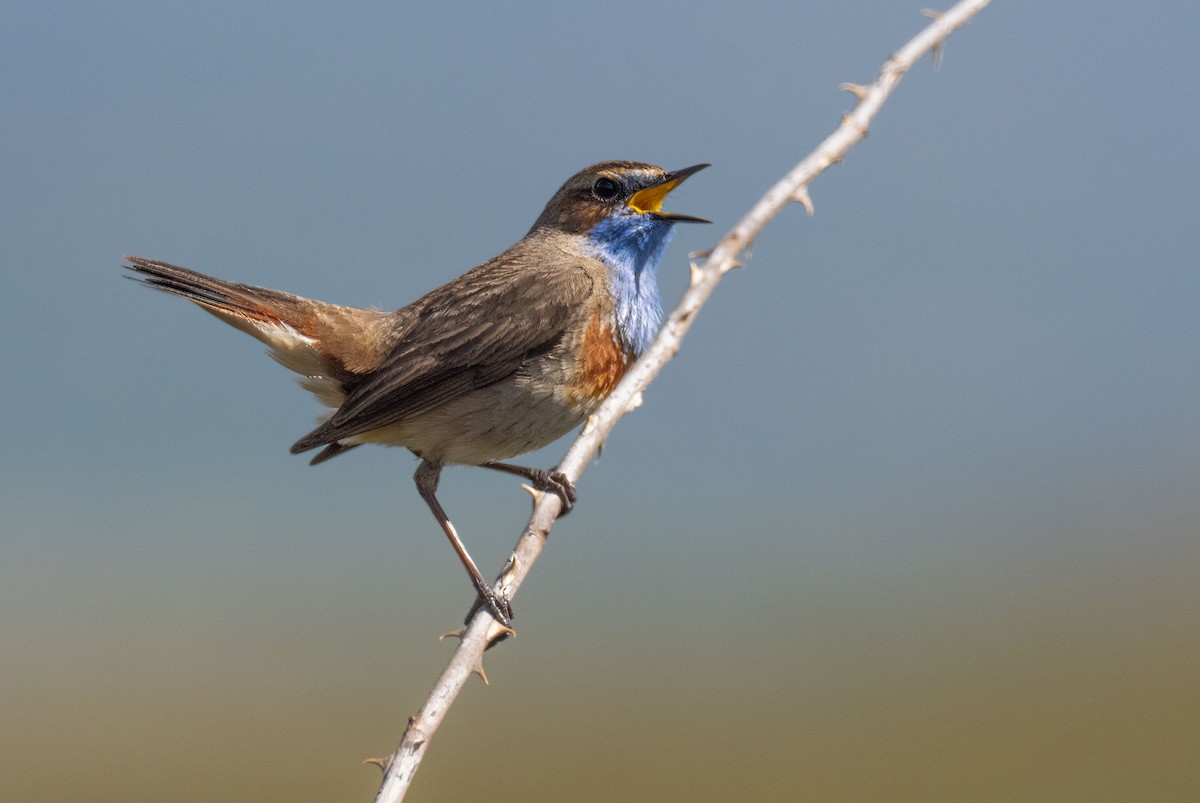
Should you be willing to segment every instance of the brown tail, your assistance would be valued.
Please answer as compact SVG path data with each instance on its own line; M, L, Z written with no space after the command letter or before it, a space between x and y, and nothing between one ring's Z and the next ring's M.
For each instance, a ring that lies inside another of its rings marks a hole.
M215 316L266 344L270 355L286 367L303 376L302 385L330 408L337 409L345 399L345 382L375 368L392 347L386 331L391 315L382 311L332 305L269 289L217 279L179 266L127 255L125 268L142 284L192 301ZM330 443L322 441L306 447L327 446L311 462L320 463L352 448L356 444Z
M301 308L306 300L292 295L249 285L225 281L167 263L127 255L125 268L137 274L136 278L147 286L182 297L199 305L230 323L258 337L257 328L263 324L290 326L306 336L312 336L310 318Z

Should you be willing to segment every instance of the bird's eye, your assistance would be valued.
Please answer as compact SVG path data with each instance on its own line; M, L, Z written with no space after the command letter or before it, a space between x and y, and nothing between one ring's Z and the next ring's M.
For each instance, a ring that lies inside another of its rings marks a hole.
M617 197L621 191L621 185L617 182L608 178L600 178L594 184L592 190L595 197L603 201L609 201Z

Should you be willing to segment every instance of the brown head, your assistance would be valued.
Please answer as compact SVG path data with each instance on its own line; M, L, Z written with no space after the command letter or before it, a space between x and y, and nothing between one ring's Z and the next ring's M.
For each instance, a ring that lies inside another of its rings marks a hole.
M654 165L637 162L616 160L599 163L586 168L568 179L549 201L530 231L548 227L576 234L588 234L597 223L610 216L630 214L649 215L657 219L682 222L710 222L701 218L664 212L661 205L667 194L691 175L710 165L701 164L671 172Z

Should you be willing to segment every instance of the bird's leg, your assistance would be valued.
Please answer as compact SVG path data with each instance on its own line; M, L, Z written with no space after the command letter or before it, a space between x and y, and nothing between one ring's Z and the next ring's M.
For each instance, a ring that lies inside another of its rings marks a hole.
M435 496L442 465L424 459L413 476L419 493L426 503L442 528L463 565L469 574L478 594L478 600L468 616L468 622L480 606L486 607L496 620L507 627L512 617L512 613L509 601L496 594L486 581L470 556L445 512Z
M517 475L530 481L535 489L544 492L553 492L561 501L561 507L560 516L564 516L570 512L577 497L574 485L565 475L557 471L549 471L493 461L481 464L484 467Z

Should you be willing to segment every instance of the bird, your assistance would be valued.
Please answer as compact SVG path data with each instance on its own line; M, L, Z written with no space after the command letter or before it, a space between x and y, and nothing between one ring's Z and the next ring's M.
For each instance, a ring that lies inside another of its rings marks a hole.
M395 311L341 306L247 284L227 281L161 261L126 255L123 267L145 286L184 298L265 344L270 357L303 377L298 381L328 409L318 426L290 447L294 454L320 449L310 461L314 466L367 443L406 447L420 460L413 482L471 578L477 597L468 619L482 606L504 627L511 623L511 604L485 581L435 494L446 465L478 466L518 475L538 490L559 496L561 515L570 511L577 499L573 483L559 471L524 467L503 461L547 445L581 424L609 395L632 362L648 349L661 323L662 309L656 274L677 222L709 223L703 218L663 211L664 197L691 175L711 165L700 164L674 171L635 161L605 161L576 172L554 194L527 233L506 251Z

